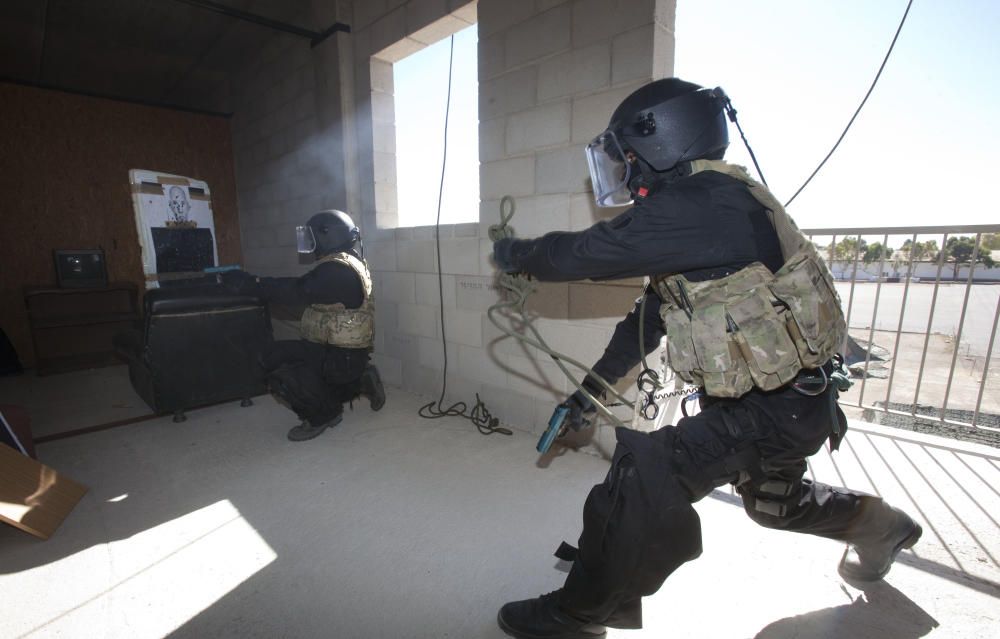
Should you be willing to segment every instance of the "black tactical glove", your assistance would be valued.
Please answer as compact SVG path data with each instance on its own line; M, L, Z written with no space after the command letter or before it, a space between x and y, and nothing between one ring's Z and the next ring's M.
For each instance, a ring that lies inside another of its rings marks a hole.
M494 242L493 249L493 259L499 269L507 273L517 273L520 269L514 264L513 247L514 239L510 237L505 237Z
M595 405L578 389L561 404L569 409L566 419L566 424L574 430L591 426L597 411ZM605 390L602 384L588 375L581 384L591 395L600 400L605 398Z
M252 291L258 279L254 276L241 270L230 270L220 273L221 284L229 291L236 294L243 294Z

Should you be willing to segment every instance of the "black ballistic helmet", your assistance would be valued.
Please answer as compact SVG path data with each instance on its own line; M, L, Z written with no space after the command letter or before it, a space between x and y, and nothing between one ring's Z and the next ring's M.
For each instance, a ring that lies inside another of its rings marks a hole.
M315 243L315 254L319 257L334 253L350 250L360 238L360 232L349 215L341 211L332 209L317 213L308 220L307 226L311 233Z
M681 162L699 159L722 159L729 143L725 111L726 97L721 89L706 89L698 85L674 77L651 82L632 93L620 104L611 117L608 129L616 135L624 150L633 152L656 172L667 171Z

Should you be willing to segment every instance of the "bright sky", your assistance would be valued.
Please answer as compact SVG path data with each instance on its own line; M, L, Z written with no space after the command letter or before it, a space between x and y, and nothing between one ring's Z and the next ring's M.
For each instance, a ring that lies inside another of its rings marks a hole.
M1000 133L997 117L1000 92L997 81L1000 67L1000 3L995 0L916 0L875 90L837 151L788 209L800 227L1000 224L1000 208L991 191L998 175L992 163ZM677 0L675 75L706 86L722 86L734 102L740 121L772 190L783 203L795 192L831 148L871 84L906 7L906 0L756 0ZM753 168L735 126L731 126L729 160Z
M434 225L436 217L441 175L445 107L448 88L449 37L397 62L393 67L397 145L396 149L399 226ZM472 26L455 34L452 92L448 130L448 150L441 216L441 224L479 221L478 98L477 69L477 27Z
M801 227L1000 224L1000 207L988 191L997 174L991 162L1000 133L996 111L1000 102L997 78L1000 67L1000 2L993 0L916 0L875 90L835 154L788 209ZM675 75L708 86L722 86L730 96L771 188L782 202L790 198L830 149L865 94L885 54L906 7L906 0L677 0ZM402 226L434 224L440 174L449 45L446 38L394 65L397 129L398 199ZM476 60L477 30L473 26L456 34L447 171L441 222L476 221L479 185ZM731 125L729 160L753 168L735 127Z

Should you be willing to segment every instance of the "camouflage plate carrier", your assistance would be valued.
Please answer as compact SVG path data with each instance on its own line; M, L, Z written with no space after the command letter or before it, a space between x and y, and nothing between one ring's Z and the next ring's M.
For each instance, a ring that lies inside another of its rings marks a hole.
M353 269L361 281L364 293L364 300L359 308L349 310L343 303L329 304L313 304L307 307L302 316L300 328L302 338L312 342L348 348L372 348L374 339L375 307L374 303L372 278L366 262L350 254L341 252L322 257L318 262L337 262Z
M751 178L744 168L721 161L697 160L692 163L692 173L709 170L726 174L746 184L752 196L766 208L777 234L785 263L774 275L763 263L755 262L728 276L714 280L691 282L681 275L672 274L655 276L651 282L662 300L661 313L668 339L669 364L684 381L704 387L707 395L718 397L738 398L755 386L763 390L773 390L793 380L801 370L821 366L840 350L846 334L846 325L832 276L810 240L804 236L767 188Z

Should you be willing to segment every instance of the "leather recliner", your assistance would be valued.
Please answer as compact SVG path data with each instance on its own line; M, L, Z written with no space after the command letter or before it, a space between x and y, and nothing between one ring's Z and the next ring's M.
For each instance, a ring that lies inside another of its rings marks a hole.
M191 287L153 289L144 294L144 314L140 328L118 333L114 339L115 352L128 362L130 380L135 390L157 415L173 413L175 422L183 421L185 409L241 398L243 407L252 404L250 397L267 392L263 373L257 357L272 340L272 331L266 302L257 296L232 294L218 286L196 286Z

